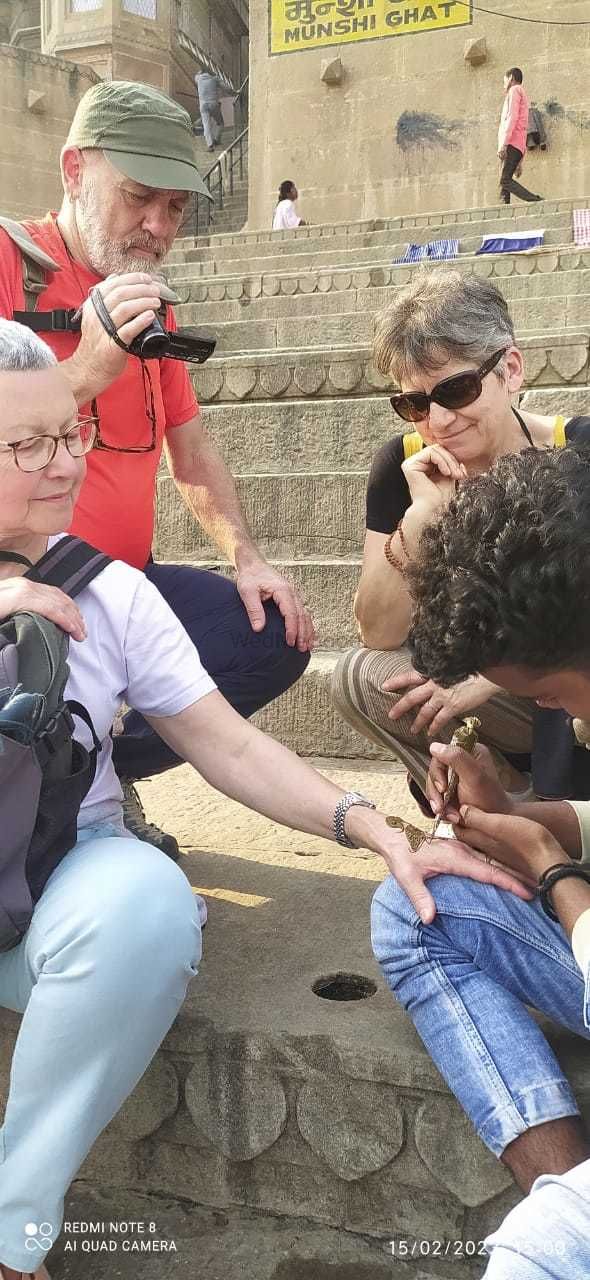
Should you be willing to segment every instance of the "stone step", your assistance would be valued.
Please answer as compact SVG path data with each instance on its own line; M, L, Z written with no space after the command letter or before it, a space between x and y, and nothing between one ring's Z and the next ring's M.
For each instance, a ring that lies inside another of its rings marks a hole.
M280 474L288 470L303 473L367 471L378 448L387 440L405 429L401 420L394 415L386 395L327 398L235 403L226 403L203 407L203 422L236 475L250 472L254 462L263 474ZM523 396L522 405L531 411L547 414L562 412L567 416L590 412L590 388L586 383L578 386L544 386L532 388ZM293 548L293 555L303 555L302 548Z
M449 228L426 227L417 229L389 228L336 234L329 236L312 234L302 237L299 233L287 239L278 238L278 233L270 233L267 241L254 242L233 238L218 244L202 244L192 247L189 241L182 249L176 248L171 251L168 261L173 265L216 262L218 271L226 270L221 265L233 261L243 262L246 267L257 257L299 258L301 254L317 254L322 256L327 252L342 252L343 256L357 249L381 246L384 251L384 257L393 256L392 248L405 246L408 242L421 244L437 238L449 238ZM452 227L452 238L460 240L463 249L463 240L478 242L481 237L493 231L497 235L542 228L546 233L562 230L565 242L571 240L572 220L569 210L541 216L543 217L499 215L492 226L488 220L475 223L467 220Z
M321 348L328 346L370 345L374 339L375 313L369 310L351 310L329 315L288 316L275 319L245 319L217 322L210 326L216 338L218 354L286 349ZM563 296L559 295L539 295L513 300L510 308L516 331L520 334L535 334L573 329L577 332L590 328L590 293ZM180 307L179 323L207 323L206 313L198 307Z
M315 623L317 643L322 649L336 649L356 643L358 638L357 628L353 613L353 601L360 575L361 561L359 557L347 559L328 558L301 560L286 559L270 561L279 571L293 583L311 611ZM210 546L211 557L187 561L197 567L216 570L226 576L234 576L234 569L226 562L220 562L214 558L214 548Z
M302 252L288 259L290 271L301 273L316 270L327 270L336 267L342 270L384 264L395 265L395 260L402 255L404 244L392 243L388 249L381 244L344 249ZM232 259L218 263L215 258L210 261L178 266L171 265L169 272L171 282L201 277L216 277L219 273L225 278L241 278L245 272L252 273L273 274L280 273L285 267L285 259L280 250L264 256ZM560 227L546 232L543 248L557 249L573 243L571 228ZM464 237L459 245L462 256L474 256L481 245L481 236Z
M434 239L439 231L448 237L455 237L455 227L470 225L472 234L485 224L482 234L491 233L499 222L506 219L517 229L551 224L548 220L556 214L571 215L572 210L586 207L587 202L584 197L560 200L544 200L541 205L496 205L467 210L456 210L403 215L390 218L358 220L347 222L309 224L294 231L274 232L271 228L244 232L228 237L211 236L208 244L225 249L232 243L240 246L276 244L281 242L296 244L295 253L305 240L329 239L333 237L352 236L386 230L390 231L401 229L411 232L407 239L415 240L415 233L421 230L429 230L426 239ZM195 247L193 237L187 236L177 239L170 255L170 261L182 260L187 252ZM524 219L524 227L517 226ZM539 220L542 213L542 224Z
M303 677L285 694L256 715L255 724L301 756L332 756L344 759L380 760L393 758L387 750L374 744L351 728L340 716L333 704L331 694L331 681L334 670L341 655L340 651L316 650Z
M395 289L411 281L411 270L403 270L398 277L393 271L380 269L369 273L340 273L322 279L327 289L319 288L319 274L310 280L297 279L294 283L297 293L282 292L293 284L293 278L274 279L275 293L263 292L270 280L241 280L234 292L228 282L221 282L219 289L202 288L203 297L196 298L201 288L186 284L175 285L181 297L193 299L176 307L179 324L200 324L214 326L230 320L279 320L296 317L341 315L350 311L370 312L375 315L395 299ZM590 293L590 252L585 265L570 270L532 271L528 275L489 275L509 305L524 298L535 304L535 314L539 314L545 297L575 297L577 293ZM231 297L232 292L239 293L239 297ZM305 284L311 285L305 293Z
M183 323L196 323L204 319L211 323L242 319L246 311L255 318L279 318L339 313L355 309L377 311L393 300L393 289L409 284L417 267L380 265L370 269L319 271L297 275L288 271L277 275L245 277L241 279L217 278L175 282L175 287L184 301L177 309ZM462 273L491 280L509 301L589 292L590 250L569 249L554 253L539 252L458 259L452 265Z
M253 537L265 556L272 558L332 557L345 559L360 556L364 534L364 511L367 474L366 470L247 474L236 477L236 485ZM166 560L206 558L210 545L208 537L188 510L171 478L162 474L158 479L155 557Z
M389 382L374 368L370 346L351 346L283 351L259 351L210 359L205 365L192 367L191 375L196 395L201 404L253 400L261 401L305 396L334 397L366 395L389 386ZM526 385L550 385L588 382L590 336L568 331L560 334L525 336L520 345L525 355Z
M202 411L204 424L235 474L251 471L254 460L262 473L279 473L291 470L299 472L367 470L376 451L390 437L404 428L401 420L395 418L386 396L367 396L347 399L295 400L260 403L239 403L205 406Z
M590 416L590 386L586 386L564 388L556 387L535 387L525 393L522 400L522 407L529 411L548 415L556 413L564 413L566 417L572 417L578 415L585 415Z

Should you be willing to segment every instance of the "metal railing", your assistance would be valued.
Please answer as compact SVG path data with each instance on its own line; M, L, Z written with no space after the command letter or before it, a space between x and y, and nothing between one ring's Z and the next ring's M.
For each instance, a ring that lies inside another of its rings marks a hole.
M208 233L214 220L216 210L223 210L224 204L234 193L236 178L243 180L245 174L248 149L248 128L246 127L222 153L202 178L211 196L211 200L195 194L193 225L195 240L199 235Z
M233 100L234 109L237 119L240 123L242 129L247 125L249 114L249 75L246 75Z

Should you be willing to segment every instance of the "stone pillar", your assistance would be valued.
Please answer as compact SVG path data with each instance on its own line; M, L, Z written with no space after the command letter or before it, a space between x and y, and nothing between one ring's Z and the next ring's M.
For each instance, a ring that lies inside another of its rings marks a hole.
M103 78L137 80L152 84L166 92L170 89L170 59L172 18L176 8L174 0L48 0L43 7L42 42L43 52L90 66Z

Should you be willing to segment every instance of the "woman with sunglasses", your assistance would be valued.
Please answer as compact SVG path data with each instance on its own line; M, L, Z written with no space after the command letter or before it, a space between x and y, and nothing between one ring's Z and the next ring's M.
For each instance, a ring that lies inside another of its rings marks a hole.
M406 434L397 433L377 452L369 476L363 563L354 609L364 647L344 654L335 673L333 692L340 713L361 733L392 752L408 769L410 789L425 811L431 812L423 795L430 762L429 740L449 740L462 717L475 712L481 721L480 737L492 748L506 787L516 793L529 792L531 767L536 794L560 798L572 794L590 794L590 756L576 748L571 729L561 712L537 712L527 700L512 698L479 676L447 690L413 670L406 644L412 608L404 570L416 551L422 531L470 476L487 470L497 457L532 447L547 448L590 443L590 418L520 412L512 406L524 380L524 364L506 302L491 282L444 267L419 269L378 320L374 351L375 366L401 388L390 400L399 425L408 424Z

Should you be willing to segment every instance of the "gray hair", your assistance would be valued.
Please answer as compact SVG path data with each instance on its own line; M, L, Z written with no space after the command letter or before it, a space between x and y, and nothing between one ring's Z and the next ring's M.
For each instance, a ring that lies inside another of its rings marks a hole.
M56 365L58 361L48 345L35 333L26 327L14 321L0 318L0 372L21 372L38 371Z
M421 371L435 371L451 359L467 358L479 364L503 346L507 348L514 344L514 327L505 299L494 285L476 276L464 275L456 269L438 267L417 269L410 284L396 292L395 301L378 317L374 345L374 363L382 375L394 377L398 382ZM497 368L498 376L502 377L503 365L502 360Z

